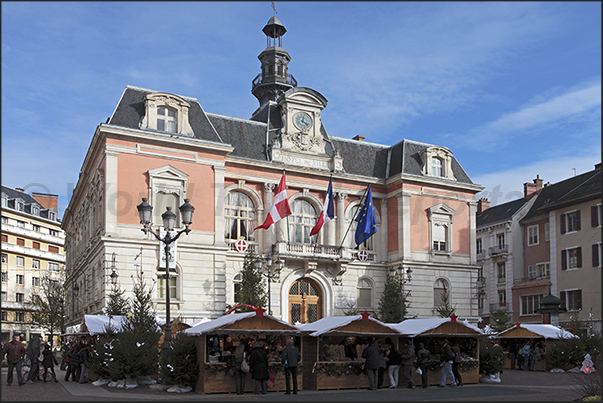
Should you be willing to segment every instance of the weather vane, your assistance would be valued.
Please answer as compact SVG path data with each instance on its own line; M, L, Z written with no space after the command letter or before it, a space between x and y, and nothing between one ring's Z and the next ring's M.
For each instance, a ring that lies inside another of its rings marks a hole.
M279 13L277 12L275 6L275 4L272 0L271 5L271 6L273 9L276 17L276 13L277 14Z

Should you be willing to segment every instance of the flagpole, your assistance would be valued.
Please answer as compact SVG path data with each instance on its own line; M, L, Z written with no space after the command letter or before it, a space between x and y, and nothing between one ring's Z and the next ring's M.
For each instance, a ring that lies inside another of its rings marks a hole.
M288 244L289 240L289 218L288 220L289 215L287 215L286 218L286 241ZM286 171L287 170L283 169L283 174L286 178ZM287 184L285 190L287 193L288 187L288 185ZM288 200L288 196L287 194L287 198Z
M343 238L339 248L341 254L341 247L342 247L346 237L352 224L355 220L362 209L363 203L360 203L360 207L357 211L353 219L351 220L349 225ZM364 200L365 202L365 198L369 188L370 184L369 184L365 190L364 194L361 199L361 201Z
M330 183L332 183L332 179L333 173L331 172L329 180L330 180ZM328 193L325 196L325 200L328 197ZM316 242L314 242L314 245L318 245L318 243ZM316 236L316 239L318 239L318 236ZM320 215L319 213L319 217L320 219ZM318 235L317 233L316 235ZM333 193L334 195L334 192ZM315 224L316 226L316 223Z

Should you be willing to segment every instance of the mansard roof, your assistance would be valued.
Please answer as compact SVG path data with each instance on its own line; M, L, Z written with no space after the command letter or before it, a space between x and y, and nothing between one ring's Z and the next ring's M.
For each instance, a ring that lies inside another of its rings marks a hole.
M601 171L600 164L596 169L564 180L551 185L545 186L539 193L534 203L528 212L520 222L522 223L547 216L549 211L555 209L574 204L576 204L601 197Z
M3 198L6 194L7 202L7 208L17 210L16 201L18 199L22 200L24 204L22 213L33 214L32 209L33 205L34 206L38 207L39 211L36 215L42 218L49 219L49 213L50 209L46 209L35 200L32 196L25 192L2 185L1 187ZM58 221L58 216L52 221Z
M258 161L269 161L265 145L268 132L269 145L274 135L273 129L281 126L280 114L275 103L270 105L270 127L264 122L268 120L268 107L257 113L253 120L232 117L211 113L206 113L195 98L180 96L190 103L189 118L194 138L212 142L230 144L234 149L230 156ZM327 142L326 154L332 158L335 148L343 160L343 165L345 173L382 179L401 174L423 176L422 170L421 151L434 145L407 140L403 140L392 146L387 146L363 141L359 141L328 135L323 124L321 131ZM156 91L136 87L127 86L113 114L106 123L133 129L140 129L140 125L145 113L145 96ZM457 182L468 184L473 183L453 156L451 166ZM263 121L257 121L264 117Z
M496 223L510 220L527 202L523 197L506 203L490 207L481 213L476 215L476 227L479 228Z

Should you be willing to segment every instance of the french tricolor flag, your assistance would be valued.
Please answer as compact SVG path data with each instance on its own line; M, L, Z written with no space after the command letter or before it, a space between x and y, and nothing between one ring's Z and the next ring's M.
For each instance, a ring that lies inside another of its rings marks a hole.
M254 227L254 232L257 229L268 229L271 225L288 216L292 214L289 205L286 190L285 172L283 172L278 188L268 215L265 220L263 224L255 228Z
M316 234L321 230L322 226L334 218L334 206L332 186L332 180L330 179L326 197L324 202L322 211L316 224L312 229L309 236L312 236Z

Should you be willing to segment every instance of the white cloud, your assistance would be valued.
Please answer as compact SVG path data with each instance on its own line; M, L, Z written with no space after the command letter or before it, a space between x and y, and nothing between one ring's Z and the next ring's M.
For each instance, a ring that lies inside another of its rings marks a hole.
M549 182L553 184L566 179L574 175L574 167L576 174L581 174L593 170L595 164L601 162L601 155L599 150L586 150L582 155L547 159L534 162L530 164L509 169L475 176L471 178L474 183L484 186L484 190L476 196L478 200L481 196L489 199L492 206L504 203L523 197L523 184L527 182L532 182L538 174L545 184Z

